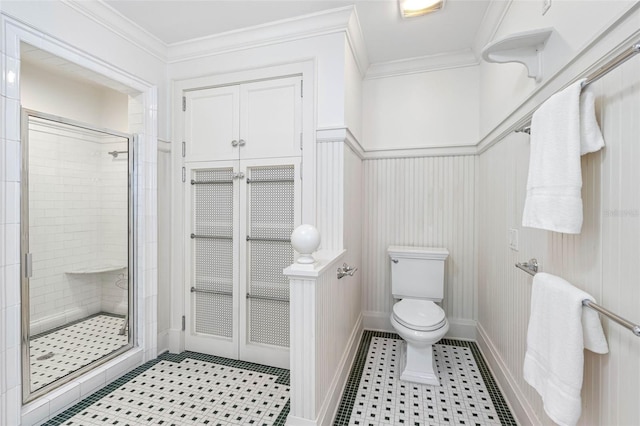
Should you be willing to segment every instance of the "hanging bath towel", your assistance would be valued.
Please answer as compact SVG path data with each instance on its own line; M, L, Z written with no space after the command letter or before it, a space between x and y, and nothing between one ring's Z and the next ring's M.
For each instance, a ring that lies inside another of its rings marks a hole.
M547 273L538 273L534 276L531 300L531 310L527 336L527 350L525 356L523 374L525 379L541 396L545 411L553 421L560 425L576 425L581 413L581 393L583 374L584 348L601 354L608 353L608 347L597 312L582 306L582 299L594 300L589 294L573 286L562 278Z
M583 79L549 98L532 116L530 157L527 186L527 193L523 216L523 226L538 228L558 232L573 234L580 234L583 218L583 211L581 195L582 180L580 156L601 149L605 144L595 117L594 94L588 87L583 93L581 87Z

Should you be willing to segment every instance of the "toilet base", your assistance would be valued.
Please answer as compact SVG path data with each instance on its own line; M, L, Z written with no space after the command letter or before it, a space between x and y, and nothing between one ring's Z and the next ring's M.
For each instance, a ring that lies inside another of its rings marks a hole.
M400 380L417 383L430 385L439 386L440 382L437 373L432 345L428 345L424 347L417 347L410 345L405 341L403 341L400 348Z

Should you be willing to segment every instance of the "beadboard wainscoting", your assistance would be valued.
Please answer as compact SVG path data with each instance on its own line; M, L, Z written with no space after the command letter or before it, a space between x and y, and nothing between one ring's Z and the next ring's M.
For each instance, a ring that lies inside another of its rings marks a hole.
M582 156L584 220L581 235L569 235L522 227L521 222L525 196L529 154L529 136L522 134L511 134L480 155L479 167L478 290L479 343L522 424L552 424L543 409L540 397L522 378L522 368L526 345L526 335L530 308L531 276L515 268L513 264L535 257L541 263L540 270L560 276L594 296L597 302L606 308L634 322L640 321L640 287L637 282L637 266L640 249L640 193L637 186L640 181L640 149L638 145L640 102L640 61L633 59L594 84L598 114L606 145L602 151ZM605 318L601 318L609 344L610 354L598 355L585 350L585 373L582 394L582 415L579 425L637 425L640 394L640 340L626 329ZM518 251L509 249L507 235L509 228L519 231Z
M390 264L387 253L387 246L394 245L445 247L450 253L445 265L445 295L442 305L451 326L448 336L465 339L475 339L475 316L476 306L475 283L476 276L475 243L475 201L477 162L477 156L444 156L436 157L373 159L365 160L363 169L364 185L363 272L363 316L365 328L392 331L389 319L393 303L390 284Z

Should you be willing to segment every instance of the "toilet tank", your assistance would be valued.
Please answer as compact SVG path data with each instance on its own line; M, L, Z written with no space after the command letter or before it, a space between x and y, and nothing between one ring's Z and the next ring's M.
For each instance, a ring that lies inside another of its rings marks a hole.
M447 249L441 248L398 246L390 246L387 251L391 262L391 284L393 297L397 299L409 298L426 299L438 302L442 300L444 295L444 265L449 253Z

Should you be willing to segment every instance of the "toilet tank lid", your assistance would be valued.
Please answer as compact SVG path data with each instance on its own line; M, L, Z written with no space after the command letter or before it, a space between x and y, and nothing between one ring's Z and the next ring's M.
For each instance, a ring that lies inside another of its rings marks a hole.
M428 247L398 246L389 246L387 250L389 256L396 258L413 258L424 259L445 260L449 254L448 250L444 248Z

